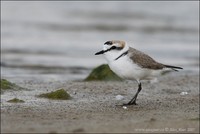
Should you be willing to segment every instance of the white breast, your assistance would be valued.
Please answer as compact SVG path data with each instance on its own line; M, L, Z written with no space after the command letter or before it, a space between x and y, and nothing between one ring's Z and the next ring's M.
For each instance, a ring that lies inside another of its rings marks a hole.
M144 79L148 76L150 75L151 71L150 71L146 69L144 69L138 66L138 65L131 61L131 59L126 55L121 57L117 60L115 60L108 62L109 66L113 72L114 72L121 77L127 79L133 79L138 81L142 79Z

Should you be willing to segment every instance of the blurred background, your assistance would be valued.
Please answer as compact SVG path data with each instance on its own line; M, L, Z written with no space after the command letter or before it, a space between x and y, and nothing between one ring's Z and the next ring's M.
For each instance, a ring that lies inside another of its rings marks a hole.
M163 63L181 66L184 68L184 72L199 73L199 5L198 1L163 2L163 1L138 2L136 1L128 2L112 1L108 2L104 1L100 2L86 2L82 1L77 2L67 1L60 2L54 1L44 1L46 2L34 1L28 2L22 1L12 2L1 1L1 75L5 78L35 80L35 79L50 80L80 80L85 78L93 68L106 62L103 56L96 56L93 54L102 49L103 43L109 40L117 39L126 41L129 45L146 53L153 57L154 59Z

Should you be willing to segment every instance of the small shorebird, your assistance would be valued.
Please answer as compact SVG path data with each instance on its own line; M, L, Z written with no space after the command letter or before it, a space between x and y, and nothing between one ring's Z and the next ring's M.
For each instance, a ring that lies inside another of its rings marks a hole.
M136 100L138 95L142 88L141 80L150 80L154 79L161 74L166 71L179 71L176 69L183 69L183 68L175 66L167 65L157 62L152 58L146 54L133 48L129 46L126 42L117 40L112 40L114 41L109 41L105 42L103 46L103 50L94 54L97 55L104 54L105 57L108 62L108 64L112 71L114 72L123 79L136 80L138 84L138 89L136 93L132 99L126 104L123 105L136 105Z

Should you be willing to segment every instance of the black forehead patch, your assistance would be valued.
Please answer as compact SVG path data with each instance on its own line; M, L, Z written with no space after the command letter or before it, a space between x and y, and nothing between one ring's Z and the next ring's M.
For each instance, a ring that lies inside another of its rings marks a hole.
M108 41L103 44L105 45L112 45L113 44L112 41Z

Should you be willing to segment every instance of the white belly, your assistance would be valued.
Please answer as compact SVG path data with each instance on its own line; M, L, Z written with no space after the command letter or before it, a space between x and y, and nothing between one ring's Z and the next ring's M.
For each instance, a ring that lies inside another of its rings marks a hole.
M133 79L138 81L144 79L146 79L150 74L151 76L151 70L144 69L140 67L136 64L132 62L129 58L130 57L125 56L123 57L122 57L117 60L116 60L109 62L109 66L113 72L114 72L119 76L125 79Z

